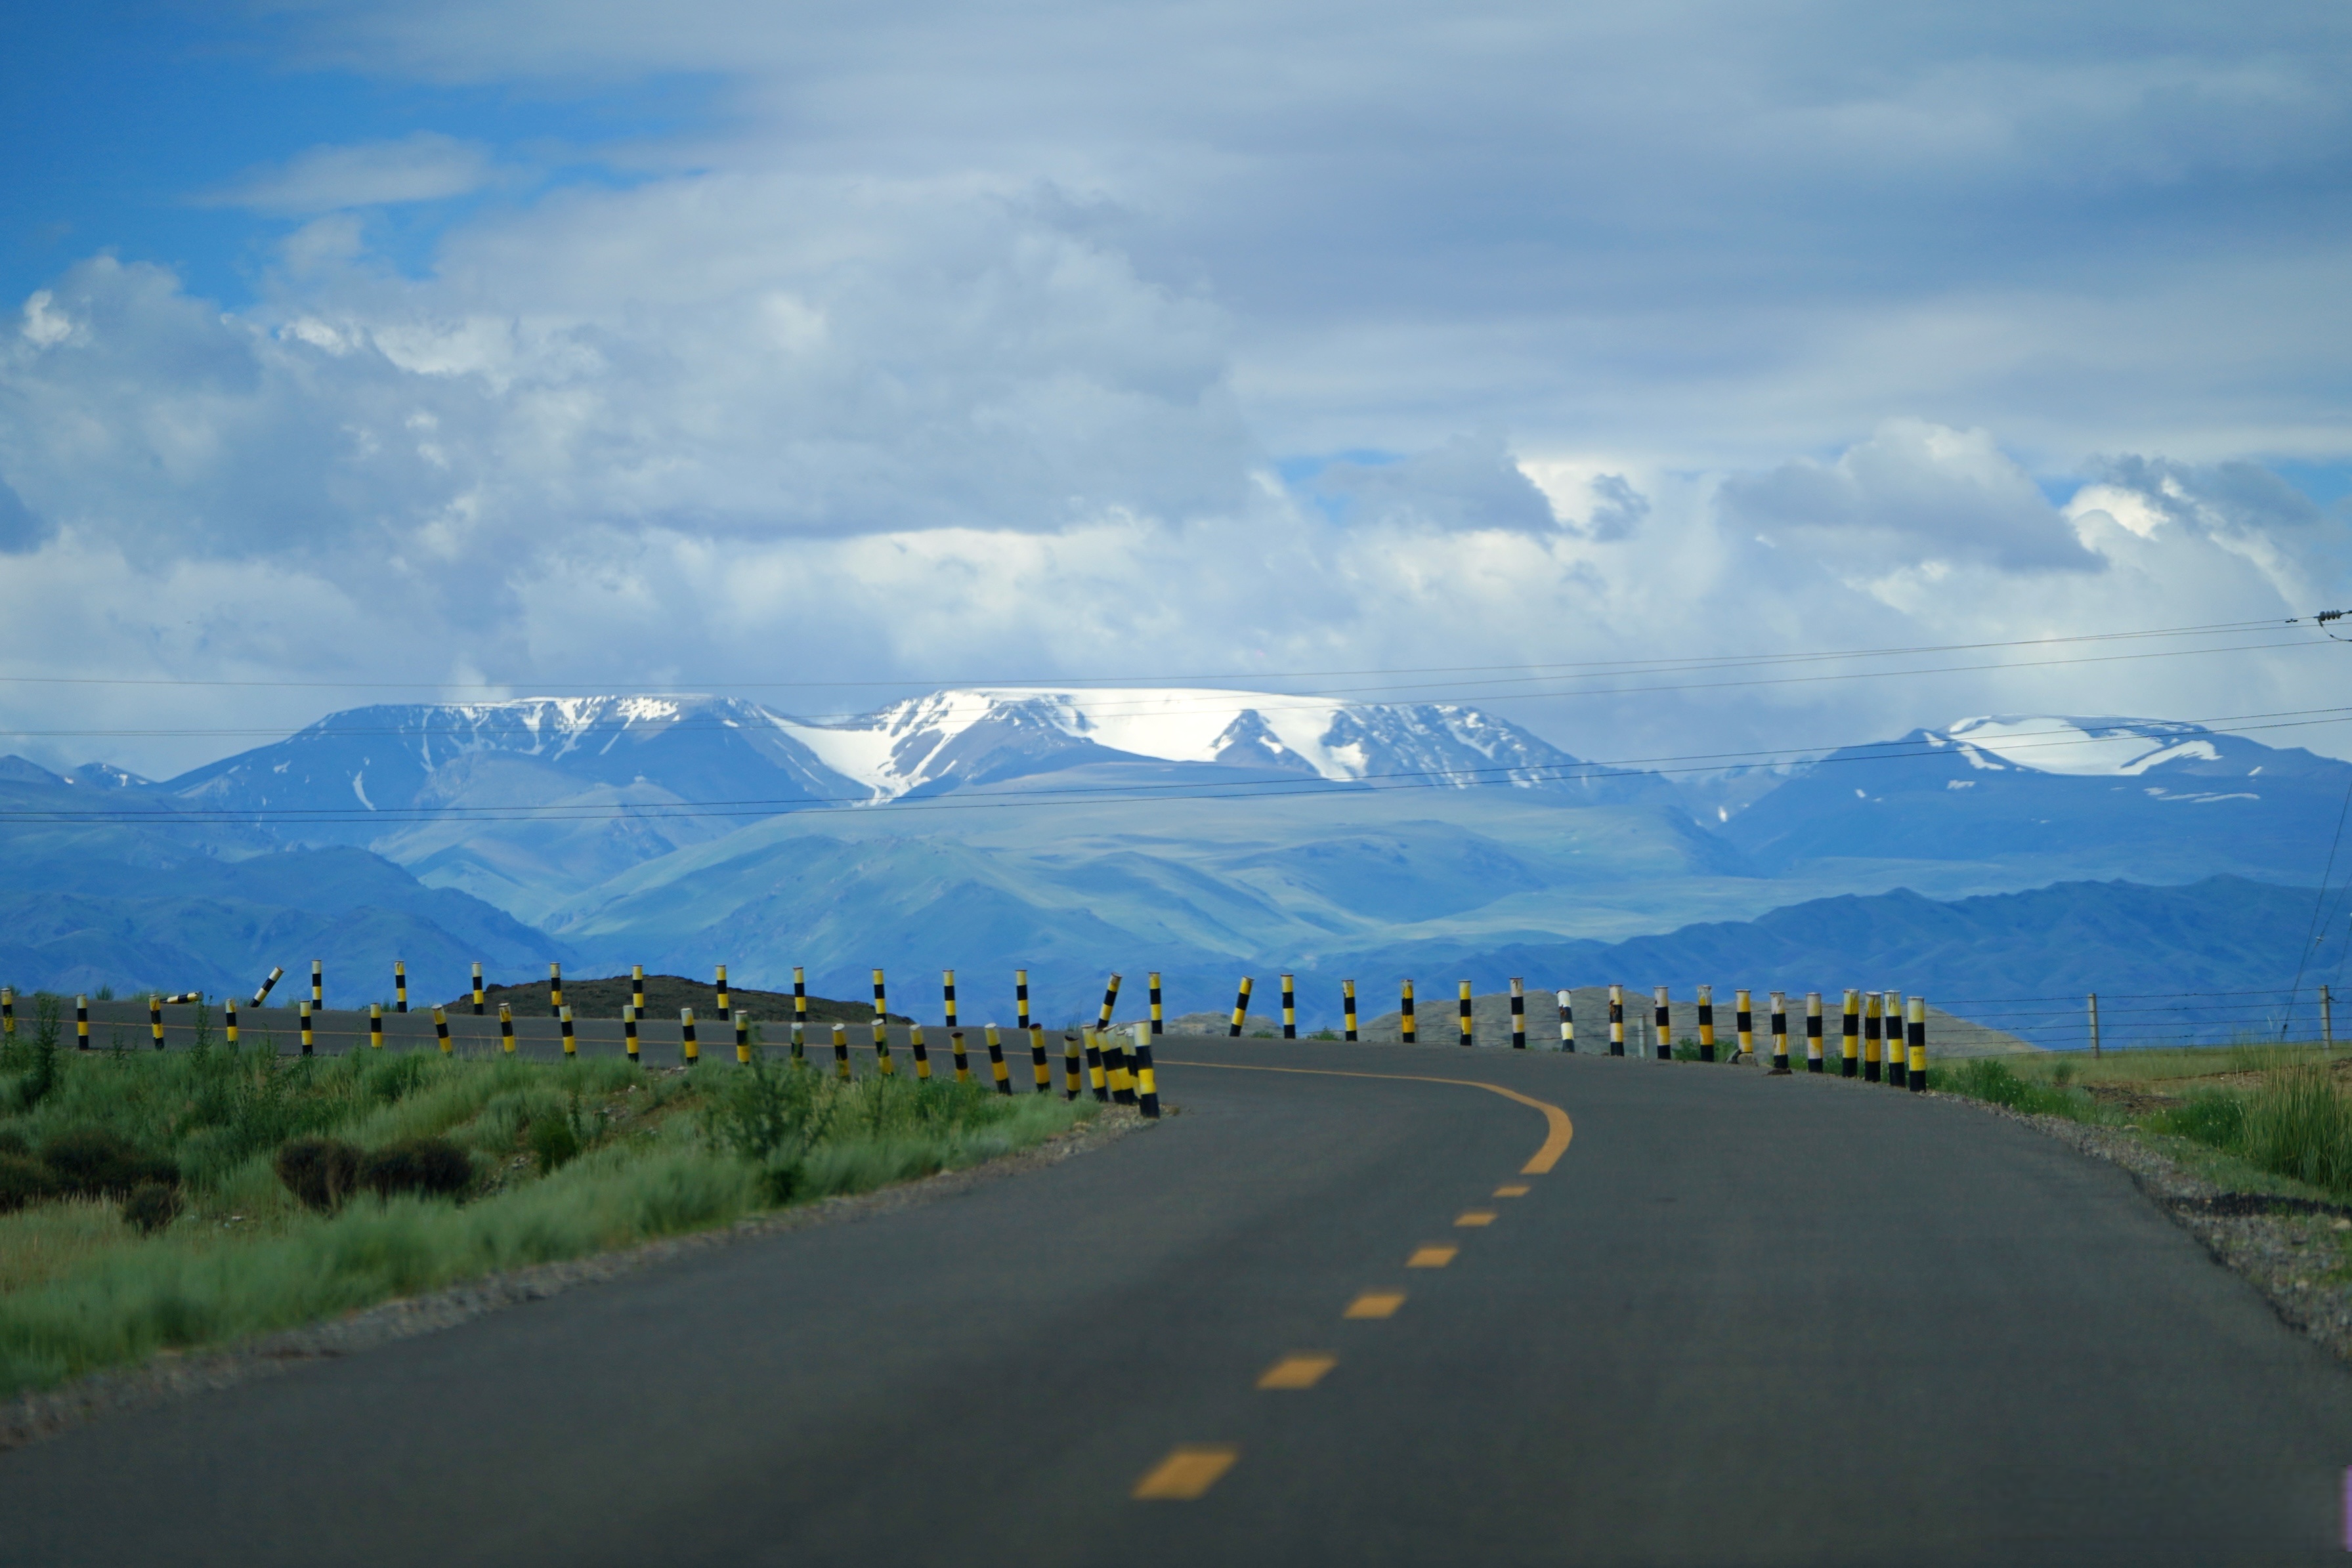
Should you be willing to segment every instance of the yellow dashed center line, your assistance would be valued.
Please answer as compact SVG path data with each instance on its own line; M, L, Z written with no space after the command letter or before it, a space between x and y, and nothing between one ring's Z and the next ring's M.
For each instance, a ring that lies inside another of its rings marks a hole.
M1528 1185L1507 1185L1496 1188L1493 1196L1498 1197L1514 1197L1525 1196L1531 1190Z
M1496 1212L1491 1210L1470 1210L1459 1215L1454 1222L1456 1227L1474 1228L1490 1226L1496 1218Z
M1138 1482L1130 1494L1137 1500L1190 1500L1201 1497L1232 1467L1238 1458L1238 1448L1224 1445L1180 1445Z
M1365 1291L1353 1300L1343 1315L1349 1319L1385 1319L1393 1315L1406 1299L1402 1291Z
M1160 1066L1192 1067L1438 1083L1476 1088L1501 1096L1537 1110L1547 1118L1547 1138L1522 1167L1521 1175L1549 1174L1570 1145L1573 1134L1572 1123L1561 1108L1500 1086L1477 1081L1414 1074L1399 1074L1205 1061L1162 1060Z
M1409 1258L1407 1266L1411 1268L1442 1268L1447 1266L1457 1255L1458 1248L1448 1245L1429 1245L1417 1248Z
M1255 1385L1262 1390L1301 1390L1312 1388L1336 1364L1336 1356L1321 1354L1293 1354L1285 1356L1261 1375Z

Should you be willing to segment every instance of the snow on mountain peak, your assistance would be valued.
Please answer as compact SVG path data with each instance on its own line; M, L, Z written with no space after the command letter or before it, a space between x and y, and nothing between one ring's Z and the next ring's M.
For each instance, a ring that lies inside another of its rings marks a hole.
M2197 726L2161 721L2110 719L2094 720L2052 716L1987 716L1958 720L1939 737L1958 746L1975 767L1996 768L2005 766L2038 772L2084 777L2132 777L2167 762L2192 759L2213 761L2220 756L2213 744Z

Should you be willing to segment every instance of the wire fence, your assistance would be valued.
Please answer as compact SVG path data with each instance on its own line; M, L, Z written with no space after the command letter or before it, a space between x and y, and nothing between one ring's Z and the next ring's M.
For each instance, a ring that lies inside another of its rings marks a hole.
M1957 998L1939 1003L1957 1016L2049 1051L2094 1051L2294 1043L2335 1044L2334 998L2329 985L2179 993L2083 993L2063 996Z

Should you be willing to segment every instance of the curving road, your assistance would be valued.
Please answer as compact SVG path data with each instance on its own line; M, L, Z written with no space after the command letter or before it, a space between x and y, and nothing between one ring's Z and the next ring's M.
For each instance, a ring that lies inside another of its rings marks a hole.
M2352 1461L2352 1382L2106 1167L1977 1109L1870 1086L1716 1067L1484 1051L1170 1039L1160 1049L1162 1091L1181 1113L1083 1158L882 1216L747 1242L384 1349L96 1424L0 1458L0 1558L11 1563L640 1564L2213 1563L2341 1561L2344 1468Z

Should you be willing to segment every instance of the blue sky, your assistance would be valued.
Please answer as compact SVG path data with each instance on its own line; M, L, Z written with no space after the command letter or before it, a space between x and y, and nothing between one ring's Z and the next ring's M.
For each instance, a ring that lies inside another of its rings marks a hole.
M228 750L209 729L299 722L389 680L432 691L676 679L908 680L1190 672L1562 662L1654 643L1726 653L2286 616L2351 600L2352 362L2352 21L2335 6L1727 5L1076 4L761 6L745 0L315 4L235 8L127 5L12 16L0 75L14 172L0 203L0 562L18 583L15 674L267 681L295 673L350 687L84 690L0 683L0 747L68 763L102 750L153 772ZM1980 711L2226 713L2327 690L2334 670L2294 651L2189 666L1985 674L1778 695L1714 709L1531 703L1511 715L1587 753L1640 747L1676 725L1864 738Z

